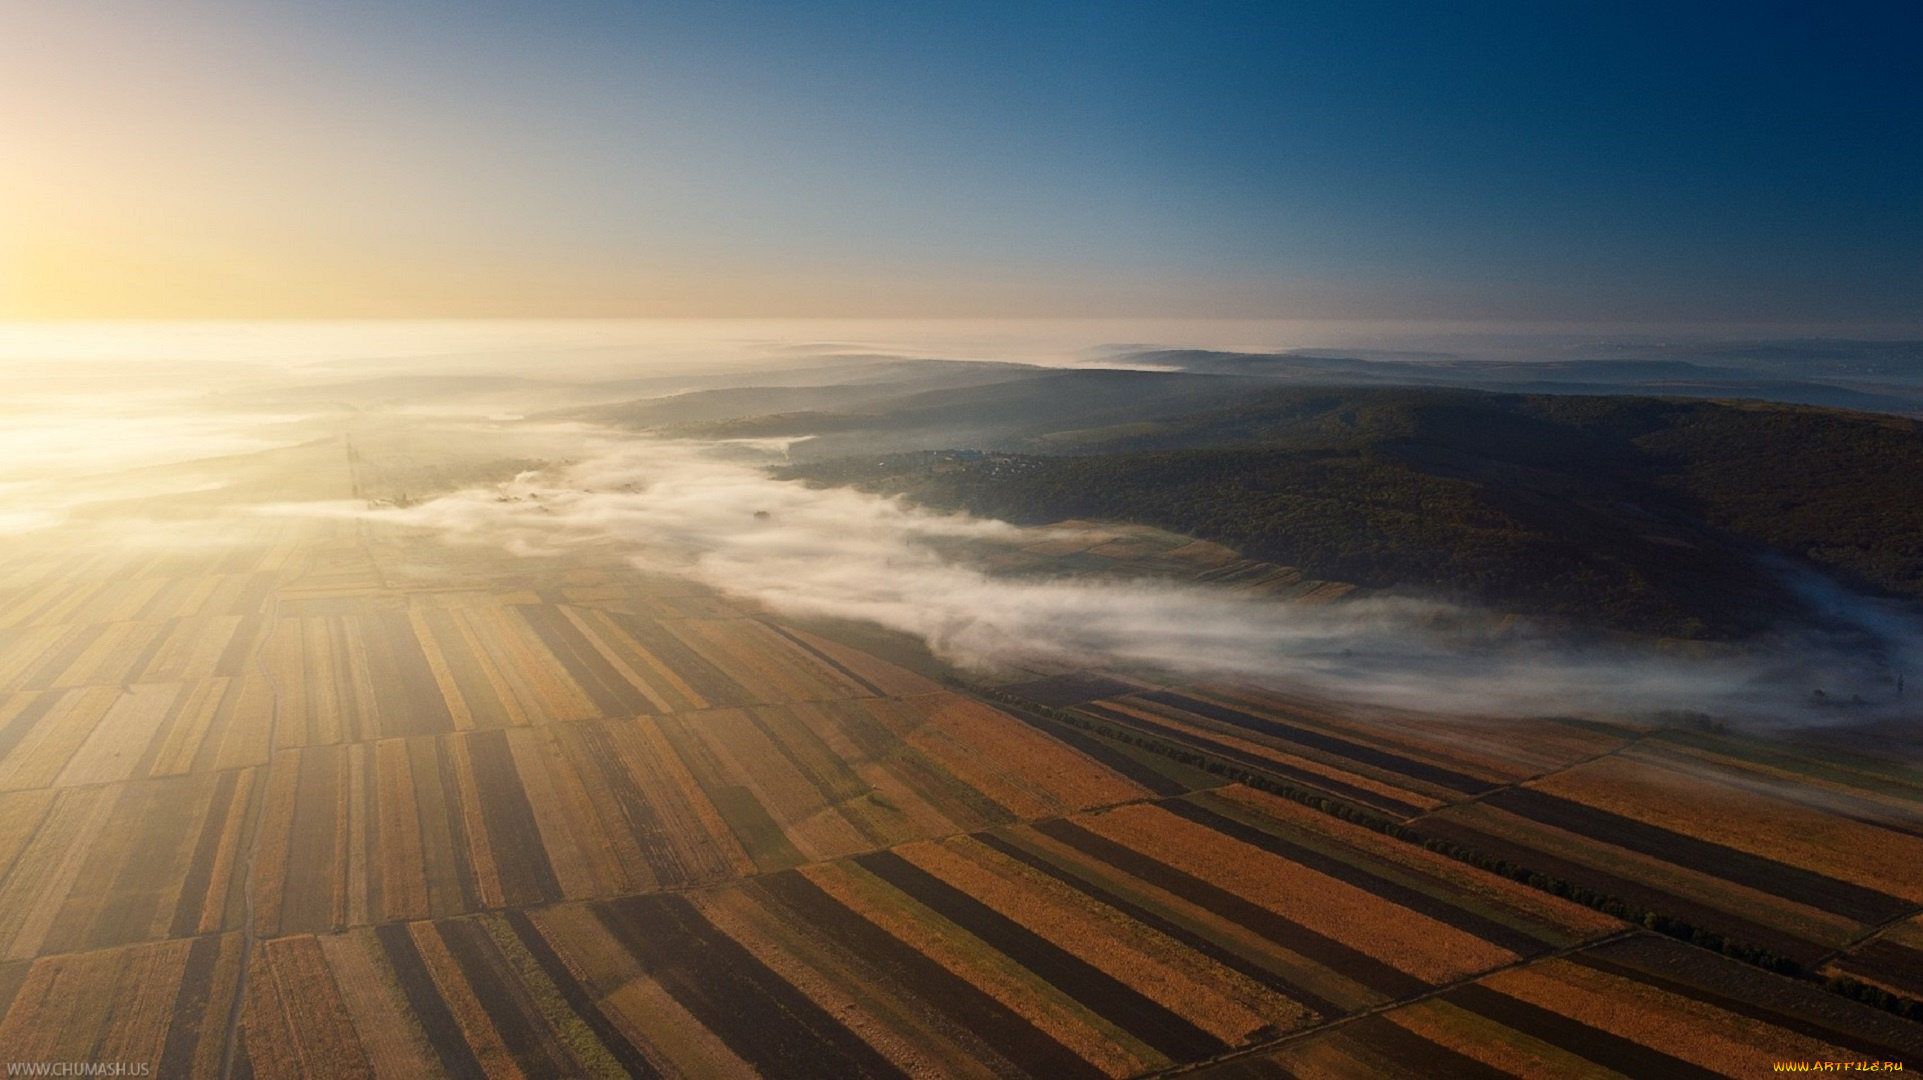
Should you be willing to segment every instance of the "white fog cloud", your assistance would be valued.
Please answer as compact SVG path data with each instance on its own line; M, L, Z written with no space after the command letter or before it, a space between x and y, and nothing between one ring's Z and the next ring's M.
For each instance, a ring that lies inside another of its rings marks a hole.
M1015 544L1041 539L1046 532L961 515L937 514L850 489L819 489L771 479L763 469L779 452L769 447L623 439L600 443L580 463L492 488L464 491L406 509L307 508L302 512L365 513L375 519L436 530L451 540L495 544L523 554L560 552L579 545L618 545L638 568L685 576L789 614L863 620L918 636L943 658L969 666L1036 663L1151 669L1180 675L1250 678L1400 706L1478 713L1613 713L1692 708L1741 717L1809 720L1810 678L1842 679L1829 693L1846 701L1850 684L1871 687L1875 674L1834 646L1808 640L1706 659L1639 648L1569 648L1448 606L1408 599L1376 598L1315 605L1282 602L1222 588L1179 583L996 576L944 552L960 539Z

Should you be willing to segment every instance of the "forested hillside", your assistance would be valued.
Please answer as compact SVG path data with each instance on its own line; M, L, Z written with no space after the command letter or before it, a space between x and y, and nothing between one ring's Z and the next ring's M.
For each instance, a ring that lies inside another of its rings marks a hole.
M1923 428L1908 419L1803 407L1626 397L1524 396L1449 390L1283 390L1161 424L1082 434L1076 455L938 452L870 457L797 467L791 475L819 482L849 483L1025 523L1092 517L1149 524L1229 544L1254 557L1297 566L1313 576L1384 588L1415 588L1512 610L1642 632L1691 637L1739 637L1805 611L1781 564L1805 564L1872 592L1923 597Z

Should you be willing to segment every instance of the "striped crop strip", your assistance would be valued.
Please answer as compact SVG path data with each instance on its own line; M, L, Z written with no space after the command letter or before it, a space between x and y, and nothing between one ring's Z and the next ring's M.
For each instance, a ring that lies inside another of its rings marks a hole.
M234 1032L233 1043L234 1048L231 1062L232 1080L255 1080L255 1074L246 1026L241 1026ZM450 1076L463 1075L450 1072Z
M760 698L743 687L678 636L653 619L616 611L601 611L602 615L631 638L643 649L688 684L712 708L750 705L758 702Z
M1443 1000L1526 1035L1562 1049L1628 1077L1673 1080L1720 1080L1725 1075L1478 984L1471 984L1445 993Z
M1379 768L1470 795L1482 794L1501 786L1497 783L1309 729L1272 720L1168 691L1151 691L1137 695L1144 699Z
M1191 790L1190 786L1174 779L1122 751L1111 744L1068 724L1054 723L1028 715L1025 710L1018 709L1009 714L1028 726L1071 747L1091 759L1160 796L1177 795Z
M766 1076L883 1077L906 1080L906 1074L800 990L778 976L743 946L714 927L684 896L659 894L594 903L590 908L628 954L700 1024L722 1040L730 1050Z
M182 901L170 887L181 881L175 848L182 836L181 823L205 820L194 789L203 787L200 776L192 786L178 783L116 785L115 818L122 824L113 831L129 853L169 852L169 858L142 858L135 854L113 870L103 896L87 919L69 925L80 931L79 941L91 947L130 944L151 938L156 917L170 918Z
M826 702L820 707L831 715L844 737L854 744L861 758L876 761L912 790L916 796L937 807L957 807L966 812L962 820L971 818L985 827L1016 822L1017 814L950 770L938 760L904 740L891 726L868 711L863 702ZM909 707L890 702L879 707L895 713L895 724Z
M385 924L375 927L377 939L403 993L421 1025L443 1068L450 1076L460 1078L483 1078L486 1074L427 969L405 924Z
M612 717L653 714L660 711L608 661L558 607L518 605L514 609L543 642L549 653L590 697L603 716Z
M1540 823L1695 870L1740 885L1864 923L1879 923L1913 910L1912 902L1815 872L1529 788L1511 788L1488 797L1484 803Z
M804 725L790 721L782 731L767 718L773 710L767 707L752 707L740 711L743 719L758 732L795 773L817 792L826 806L837 807L859 796L870 788L839 757ZM828 771L824 773L802 750L815 748L817 758ZM886 842L878 832L871 837L876 845Z
M650 1078L660 1076L653 1065L606 1015L525 913L511 909L504 913L509 927L561 995L565 1003L587 1026L601 1044L631 1077Z
M1173 800L1158 804L1161 808L1211 829L1351 885L1524 957L1547 951L1548 944L1509 925L1474 913L1413 887L1395 881L1331 855L1297 844L1186 800Z
M1530 847L1436 817L1420 822L1421 837L1442 841L1578 886L1739 939L1745 944L1760 947L1804 964L1830 952L1830 947L1683 896L1645 879L1622 876L1550 853L1546 848Z
M612 797L637 850L658 882L665 887L687 884L688 878L669 840L670 830L664 826L656 809L628 769L606 729L598 721L580 725L573 730Z
M1105 1074L1012 1009L936 961L842 904L801 873L790 870L758 879L752 886L792 913L800 925L859 958L895 986L899 995L917 997L1020 1069L1039 1077L1059 1077L1065 1080L1097 1080Z
M1104 887L1002 837L985 833L974 835L974 839L1010 858L1014 859L1111 908L1229 969L1306 1006L1327 1019L1346 1012L1341 1006L1322 997L1231 949L1227 948L1180 924L1129 900Z
M56 703L65 695L67 691L43 691L37 693L33 700L0 730L0 761L4 759L49 712Z
M434 924L437 932L504 1045L523 1072L531 1076L562 1075L576 1065L568 1054L561 1048L520 979L483 926L471 920L453 920Z
M33 961L22 960L16 961L0 962L0 1020L4 1018L11 1008L22 987Z
M284 848L274 906L266 910L272 914L274 934L334 930L336 892L345 883L333 867L338 844L343 840L338 818L344 805L340 797L342 759L352 748L337 744L304 747L294 752L293 813L285 819ZM284 765L278 776L288 776Z
M220 935L207 935L194 940L185 963L181 983L177 991L157 1073L161 1077L189 1075L193 1070L194 1061L201 1044L201 1035L214 990L214 979L223 940Z
M1389 1066L1419 1070L1421 1075L1447 1078L1451 1080L1513 1080L1512 1074L1429 1039L1397 1024L1384 1015L1376 1013L1341 1027L1339 1038L1359 1045L1365 1053L1384 1060Z
M559 901L563 894L547 853L545 842L517 770L505 732L494 730L469 734L467 748L484 827L495 862L496 876L507 905Z
M1108 974L892 852L884 851L855 858L857 864L989 945L1072 998L1174 1061L1197 1060L1221 1051L1226 1044L1183 1017Z
M501 698L459 624L447 609L427 608L420 611L428 633L441 656L453 681L456 695L468 711L476 729L484 730L512 726L513 722Z
M404 612L376 612L361 619L364 637L367 679L377 704L383 734L400 735L446 734L455 730L454 720L411 621Z
M1821 1023L1813 1019L1732 997L1588 953L1577 953L1566 957L1570 962L1692 1000L1708 1004L1723 1010L1857 1052L1878 1060L1899 1060L1916 1057L1914 1052L1861 1037Z
M435 739L430 744L438 775L443 813L449 838L449 849L464 911L477 911L483 908L477 871L475 865L463 802L464 797L453 749L445 740Z
M240 770L228 770L221 773L215 784L182 884L168 936L187 937L196 933L202 920L206 903L211 899L210 890L214 868L229 817L233 812L233 800Z
M227 645L213 667L213 675L221 677L238 677L243 675L246 662L253 651L254 642L266 625L267 619L265 614L255 613L241 616L236 625ZM136 679L152 658L148 657L131 670Z
M144 682L147 669L178 630L183 620L177 617L163 620L161 629L152 634L148 642L124 669L122 676L126 683ZM212 674L216 676L231 676L240 674L237 663L234 670L229 670L224 666L228 655L238 648L243 659L250 643L240 631L246 626L246 619L241 619L242 626L237 626ZM189 633L203 632L197 629Z
M870 692L877 697L890 696L878 686L846 665L787 629L769 620L756 620L782 638L803 650L812 657Z
M1275 944L1392 1000L1425 991L1429 984L1363 952L1167 864L1063 820L1035 824L1034 830L1242 927Z
M1423 813L1424 808L1256 753L1223 744L1189 730L1178 730L1150 720L1116 711L1100 705L1089 704L1075 707L1089 716L1158 736L1175 745L1205 751L1210 754L1301 783L1319 792L1407 818Z
M1911 996L1923 996L1923 951L1884 938L1876 940L1839 959L1839 963L1848 969L1867 975Z
M45 653L39 663L30 668L31 675L17 683L16 690L43 691L51 688L53 682L78 660L108 629L108 624L88 624L72 628L62 645Z

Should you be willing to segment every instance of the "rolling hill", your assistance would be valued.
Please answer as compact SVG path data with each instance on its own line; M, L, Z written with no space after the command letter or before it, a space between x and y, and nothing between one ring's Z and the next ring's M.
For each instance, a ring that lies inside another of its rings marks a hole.
M1620 396L1520 395L1424 388L1285 389L1244 396L1233 404L1152 420L1146 409L1118 424L1076 430L1072 453L907 454L797 465L789 476L907 494L924 503L1031 523L1078 517L1128 521L1195 535L1320 577L1380 588L1416 589L1530 614L1666 636L1724 638L1759 632L1788 618L1820 618L1797 567L1885 597L1923 598L1923 427L1908 419L1800 406Z

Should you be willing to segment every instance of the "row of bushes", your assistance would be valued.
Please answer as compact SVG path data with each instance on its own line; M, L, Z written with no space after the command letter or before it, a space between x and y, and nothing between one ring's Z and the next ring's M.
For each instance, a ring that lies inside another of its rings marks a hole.
M1907 998L1847 976L1831 975L1824 983L1826 989L1885 1010L1909 1019L1923 1021L1923 1001Z

